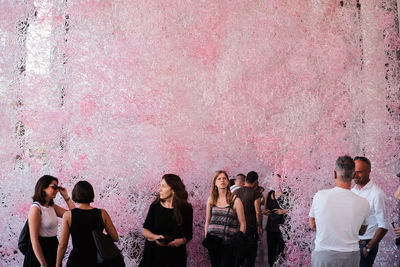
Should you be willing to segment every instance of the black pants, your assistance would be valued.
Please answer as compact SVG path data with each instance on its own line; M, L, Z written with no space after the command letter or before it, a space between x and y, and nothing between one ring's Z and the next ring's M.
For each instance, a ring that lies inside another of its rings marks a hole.
M54 237L40 237L39 235L39 242L41 246L42 250L48 266L50 267L54 267L56 263L56 259L58 244L58 240L56 236ZM31 244L30 242L24 259L23 267L40 267L40 264L35 255Z
M255 261L257 256L258 244L259 236L256 228L248 226L247 225L246 229L247 247L247 253L240 263L240 266L247 267L254 267L255 265Z
M283 253L285 244L283 239L282 236L281 232L267 232L267 236L268 256L268 261L270 266L273 266L279 254Z
M214 251L209 251L210 260L211 260L212 267L230 267L235 266L236 257L233 254L233 250L231 246L229 245L223 245Z

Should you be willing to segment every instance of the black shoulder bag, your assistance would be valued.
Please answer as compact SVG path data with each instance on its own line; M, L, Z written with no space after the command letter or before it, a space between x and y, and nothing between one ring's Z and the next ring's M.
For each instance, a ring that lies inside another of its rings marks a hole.
M99 209L99 223L98 228L92 230L92 234L97 250L97 262L106 264L110 266L125 266L122 255L120 251L114 243L114 241L110 238L108 234L107 235L103 233L104 225L103 220L101 214L101 209Z
M27 219L24 226L21 231L18 241L18 248L24 256L25 255L26 255L27 250L30 243L30 235L28 219ZM40 208L40 212L41 214L41 209L39 204L36 202L33 203Z

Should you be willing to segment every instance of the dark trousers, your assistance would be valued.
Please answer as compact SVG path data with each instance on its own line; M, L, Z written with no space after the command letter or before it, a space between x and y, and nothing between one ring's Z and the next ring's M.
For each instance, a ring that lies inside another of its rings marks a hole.
M247 226L246 229L247 247L248 247L247 254L243 260L243 267L254 267L256 258L257 257L258 243L259 236L256 228Z
M39 242L41 246L43 254L48 266L50 267L54 267L56 264L56 259L58 244L58 240L56 236L54 237L43 237L39 236ZM28 246L24 260L23 266L26 267L40 267L40 264L34 253L31 242L29 242L29 246Z
M212 267L230 267L235 266L236 257L234 257L233 252L232 246L224 244L216 250L214 251L209 251L210 260L212 265Z
M363 249L370 240L361 240L360 243L359 247L360 249L360 267L372 267L379 249L379 244L377 244L368 254L366 258L363 253Z
M271 232L267 231L267 235L268 255L268 261L270 266L273 266L279 254L283 253L285 244L281 232Z

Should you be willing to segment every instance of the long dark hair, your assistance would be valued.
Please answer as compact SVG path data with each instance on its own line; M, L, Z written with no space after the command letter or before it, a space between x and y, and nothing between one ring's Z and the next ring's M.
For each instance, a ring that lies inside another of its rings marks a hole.
M174 217L178 225L181 226L182 224L182 218L181 209L187 207L191 207L191 205L188 201L188 194L184 185L180 177L174 174L165 174L162 178L167 184L174 192L173 201L172 203L174 212ZM155 203L162 202L165 200L160 199L160 195L158 194L154 202Z
M38 202L42 205L45 205L46 201L46 193L43 191L53 182L51 181L56 181L58 185L58 179L50 175L43 175L38 181L35 186L34 196L32 198L34 202ZM55 203L54 202L52 198L49 202L49 206L51 206Z

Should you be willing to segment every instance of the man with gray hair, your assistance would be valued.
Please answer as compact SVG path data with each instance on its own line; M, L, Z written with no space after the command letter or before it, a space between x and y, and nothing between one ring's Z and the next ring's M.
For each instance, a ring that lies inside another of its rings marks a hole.
M231 192L234 193L234 191L235 191L243 186L244 186L245 182L245 180L246 176L243 174L241 173L237 175L235 179L235 184L230 187Z
M313 231L316 231L315 248L312 254L312 267L329 266L353 267L359 265L360 258L358 236L364 234L367 227L367 221L369 210L369 204L367 200L351 192L351 183L355 173L355 163L351 157L346 155L338 158L335 165L334 176L335 187L331 189L327 189L319 191L315 194L309 214L310 220L310 226Z

